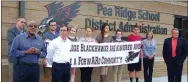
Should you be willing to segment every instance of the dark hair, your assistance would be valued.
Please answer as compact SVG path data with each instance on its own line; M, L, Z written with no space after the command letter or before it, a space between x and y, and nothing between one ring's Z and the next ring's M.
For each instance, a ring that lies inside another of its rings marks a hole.
M50 27L50 24L53 22L57 22L53 20L50 20L48 24Z
M152 35L151 39L153 39L153 35L152 31L148 31L146 34L146 38L148 38L148 35L151 34Z
M108 23L103 23L101 30L102 42L104 39L104 37L105 27L108 26Z
M131 25L134 27L131 29L132 31L136 28L139 28L140 30L140 26L138 24L137 26L137 22L135 25Z
M133 30L135 28L139 28L139 25L135 24L137 25L133 25Z
M122 30L121 29L117 29L115 33L116 34L118 33L116 32L121 32L122 34Z
M71 31L71 29L76 29L76 34L78 30L78 28L74 25L67 24L66 26L68 27L69 31Z
M69 28L65 25L64 24L59 27L61 28L66 27L68 32Z
M85 30L89 29L88 28L92 30L93 33L93 28L89 26L90 27L85 27Z

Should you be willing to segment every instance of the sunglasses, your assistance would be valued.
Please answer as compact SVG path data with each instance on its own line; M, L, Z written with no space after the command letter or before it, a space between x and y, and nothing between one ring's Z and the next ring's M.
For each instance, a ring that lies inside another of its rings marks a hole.
M32 27L37 28L37 25L29 25L29 27Z

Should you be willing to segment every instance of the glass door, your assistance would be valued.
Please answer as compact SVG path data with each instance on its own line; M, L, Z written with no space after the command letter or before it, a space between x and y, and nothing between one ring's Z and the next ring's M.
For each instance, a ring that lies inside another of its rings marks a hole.
M185 38L188 42L188 19L182 19L182 37Z

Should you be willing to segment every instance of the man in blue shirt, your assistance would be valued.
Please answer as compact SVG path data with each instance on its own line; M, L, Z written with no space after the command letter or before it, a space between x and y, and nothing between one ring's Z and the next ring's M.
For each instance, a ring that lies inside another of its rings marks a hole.
M11 58L10 55L10 48L13 41L16 36L21 34L27 31L24 29L24 28L26 21L26 19L22 17L20 17L20 19L19 17L15 26L9 29L8 28L7 34L8 48L8 53L9 67L9 82L13 82L14 71L15 67L16 59Z
M45 32L43 36L44 42L45 40L46 48L49 43L51 41L59 36L59 32L56 31L57 25L55 21L54 20L50 20L48 24L50 29L48 30L50 31ZM51 68L45 67L44 68L44 77L46 81L51 81ZM42 60L45 61L45 59ZM44 65L45 65L45 64L44 63Z
M39 58L45 58L46 54L46 50L44 42L41 37L35 34L36 33L37 25L35 21L31 21L27 23L28 27L28 31L22 34L17 36L14 40L11 47L11 51L10 52L12 57L16 57L18 60L16 65L15 74L15 81L13 82L39 82L40 73L39 66L38 62Z
M45 32L43 36L44 41L46 39L52 40L58 37L59 36L59 32L56 31L57 25L55 21L54 20L50 20L52 21L49 21L48 26L49 24L49 31Z

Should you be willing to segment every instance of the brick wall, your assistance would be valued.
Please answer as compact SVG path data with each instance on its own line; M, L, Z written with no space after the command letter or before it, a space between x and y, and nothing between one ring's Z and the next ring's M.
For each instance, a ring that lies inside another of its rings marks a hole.
M97 3L102 3L105 7L109 7L114 8L114 6L120 6L128 8L130 10L142 9L145 10L152 12L160 12L161 16L160 21L158 22L154 21L136 20L132 20L129 22L136 23L144 24L148 24L150 23L154 25L158 24L167 28L168 28L168 34L166 35L155 34L154 39L158 40L157 41L158 47L157 52L157 56L160 56L163 42L164 39L170 36L170 31L173 27L174 17L172 16L177 15L183 15L183 16L187 15L187 8L183 6L175 5L159 2L102 2L94 1L92 2L82 2L81 5L82 5L79 9L78 16L74 18L71 22L72 24L76 24L77 25L79 29L77 34L79 34L76 36L83 36L84 34L84 18L88 18L87 17L95 19L109 20L109 22L113 20L115 20L118 22L123 20L125 21L129 21L129 20L112 16L106 16L99 14L95 13L97 12L97 6L96 8ZM3 1L2 4L2 50L2 55L7 55L7 30L15 25L17 17L18 17L18 10L19 4L18 6L18 1ZM34 20L39 24L41 21L42 20L47 17L48 13L46 8L44 6L50 3L51 3L51 1L45 2L29 1L27 2L26 0L25 5L25 16L28 21L33 20ZM66 1L62 3L66 6L74 2L66 2ZM99 34L99 31L94 31L93 37ZM123 36L126 36L131 33L129 32L125 32ZM111 34L109 35L114 35L114 31L113 31L109 33ZM140 34L143 36L145 36L144 32Z
M127 7L133 10L140 8L144 10L146 10L154 12L160 12L162 17L160 22L142 21L137 21L135 20L131 22L135 22L146 23L156 24L160 24L167 27L169 31L167 35L162 35L156 34L154 37L157 41L158 46L157 51L157 56L161 58L161 54L163 43L164 38L169 37L170 35L170 31L173 27L174 15L183 15L183 16L187 15L187 7L183 6L175 5L159 2L98 2L96 1L92 2L83 2L82 6L79 11L84 11L79 13L79 16L74 19L72 23L75 24L80 24L78 32L78 36L80 36L84 35L84 26L83 24L84 20L84 17L88 17L95 18L100 19L98 18L111 20L115 19L118 21L123 20L127 21L127 19L124 19L112 17L106 17L102 15L98 15L96 14L96 10L88 11L89 9L87 8L91 7L91 9L95 9L97 3L101 3L108 7L117 6ZM2 50L2 55L7 56L7 49L8 49L6 36L7 32L8 29L15 25L16 21L16 19L18 16L18 1L2 1ZM25 10L25 17L29 20L34 20L39 24L41 20L47 17L47 8L46 10L44 6L52 2L44 2L28 1L30 2L25 2L26 9ZM154 77L163 76L167 74L166 71L166 66L163 61L156 61L154 65L154 70L153 75ZM2 69L2 82L8 82L8 66L3 64ZM95 82L99 82L99 68L95 68L93 71L93 75L92 78ZM128 79L128 74L127 67L125 64L125 69L123 73L124 74L123 79ZM184 67L183 74L187 74L187 62L185 62ZM79 82L80 74L80 72L78 68L76 79L76 82ZM110 68L108 79L112 81L112 69ZM93 35L94 36L96 36L101 31L95 31ZM64 2L65 5L73 3L71 2ZM123 34L126 36L131 33L127 32ZM141 73L141 77L143 78L143 70ZM111 35L115 34L113 33L115 32L110 32ZM140 34L143 36L146 34ZM83 21L81 21L79 20L83 20Z

